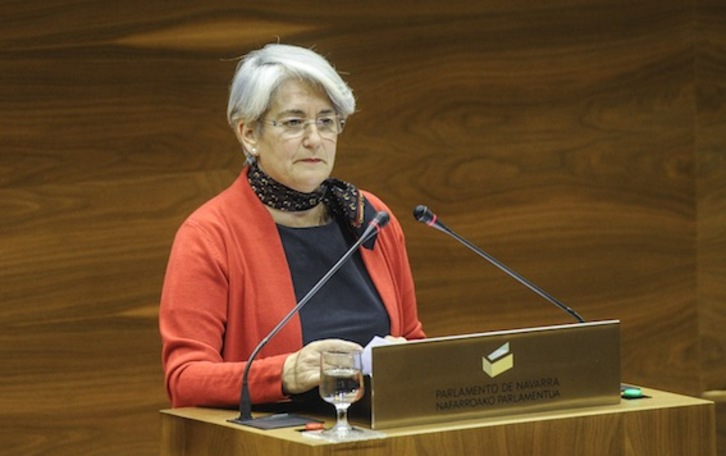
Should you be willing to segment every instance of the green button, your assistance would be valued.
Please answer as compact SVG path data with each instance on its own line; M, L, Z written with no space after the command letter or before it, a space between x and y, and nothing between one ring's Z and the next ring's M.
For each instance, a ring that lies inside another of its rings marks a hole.
M626 398L637 398L642 397L642 391L638 388L627 388L622 391L622 396Z

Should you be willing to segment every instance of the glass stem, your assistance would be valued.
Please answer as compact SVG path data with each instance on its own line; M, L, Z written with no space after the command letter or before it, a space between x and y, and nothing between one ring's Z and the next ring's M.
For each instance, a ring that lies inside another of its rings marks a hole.
M335 427L341 429L350 429L350 426L348 422L347 416L347 412L348 406L337 406L336 409L337 415L337 419Z

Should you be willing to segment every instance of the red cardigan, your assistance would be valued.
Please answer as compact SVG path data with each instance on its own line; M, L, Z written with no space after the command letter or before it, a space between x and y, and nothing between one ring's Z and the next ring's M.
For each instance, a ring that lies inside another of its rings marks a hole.
M206 406L229 407L238 405L243 371L250 353L259 342L296 304L292 280L280 237L272 217L248 185L246 168L232 185L193 213L181 226L174 240L162 292L160 311L160 327L166 386L173 406ZM391 335L414 339L425 337L417 312L415 293L402 230L397 220L391 215L391 221L380 233L373 250L361 249L363 261L382 299L390 319ZM295 317L262 350L250 371L249 384L252 403L272 402L284 399L281 380L284 360L289 354L303 348L300 319ZM391 211L374 195L363 192L368 201L378 210Z

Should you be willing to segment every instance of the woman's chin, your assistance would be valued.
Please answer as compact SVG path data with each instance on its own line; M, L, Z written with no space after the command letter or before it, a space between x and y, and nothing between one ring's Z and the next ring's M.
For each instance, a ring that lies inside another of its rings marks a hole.
M297 191L305 193L309 193L317 190L324 181L329 178L329 173L325 172L317 172L313 173L307 173L301 176L293 182L289 183L292 185L284 184Z

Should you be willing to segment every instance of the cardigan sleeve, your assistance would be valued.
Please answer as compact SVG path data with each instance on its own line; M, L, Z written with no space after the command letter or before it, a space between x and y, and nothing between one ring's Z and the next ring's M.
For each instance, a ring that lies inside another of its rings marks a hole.
M220 245L207 230L188 220L180 228L174 241L163 286L159 318L162 343L162 356L167 390L174 407L187 406L209 406L230 407L239 403L242 377L246 362L242 361L232 362L223 359L224 341L228 311L228 271L224 253ZM284 398L281 381L283 363L287 354L256 359L249 374L251 399L254 403L279 401Z
M401 336L409 340L422 339L426 337L420 320L418 316L418 309L413 278L405 244L404 234L396 219L395 224L398 250L397 255L397 264L399 281L401 310L402 317L401 322L402 332Z
M381 231L378 241L381 245L381 252L377 255L372 252L362 251L371 275L383 296L390 316L392 320L391 335L405 338L409 340L421 339L426 337L424 330L418 316L417 302L414 283L407 252L404 233L398 220L385 203L373 194L365 191L365 196L377 210L384 210L389 213L390 219L388 226Z

